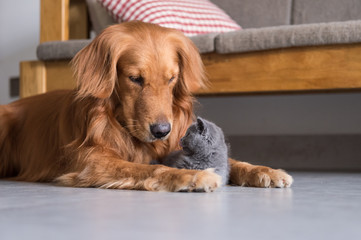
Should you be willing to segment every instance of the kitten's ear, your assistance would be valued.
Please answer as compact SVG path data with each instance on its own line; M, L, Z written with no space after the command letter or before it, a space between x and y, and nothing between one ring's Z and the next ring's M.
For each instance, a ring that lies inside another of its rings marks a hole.
M206 125L203 119L199 117L197 117L197 129L200 134L202 134L206 132Z

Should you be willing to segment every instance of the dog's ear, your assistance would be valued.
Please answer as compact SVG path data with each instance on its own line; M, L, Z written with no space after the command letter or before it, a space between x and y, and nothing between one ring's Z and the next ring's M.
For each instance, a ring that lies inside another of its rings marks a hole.
M193 92L197 91L198 89L206 87L208 83L205 74L204 70L204 66L198 50L192 41L181 33L179 32L177 35L177 39L174 41L176 45L177 49L177 53L179 58L180 74L181 80L184 84L188 91Z
M109 98L114 90L117 79L117 64L120 57L126 46L126 34L121 34L123 33L121 25L115 25L106 29L99 35L87 46L77 53L71 62L74 73L77 80L78 96L79 98L90 96L103 99Z

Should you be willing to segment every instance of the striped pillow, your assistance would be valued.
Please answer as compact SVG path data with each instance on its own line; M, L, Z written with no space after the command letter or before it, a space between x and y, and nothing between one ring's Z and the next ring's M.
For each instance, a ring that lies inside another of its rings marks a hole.
M241 29L241 27L235 22L222 10L214 4L207 0L98 0L110 13L114 17L116 21L121 22L136 20L160 25L164 27L173 28L177 29L183 32L185 35L190 36L215 32L227 32Z

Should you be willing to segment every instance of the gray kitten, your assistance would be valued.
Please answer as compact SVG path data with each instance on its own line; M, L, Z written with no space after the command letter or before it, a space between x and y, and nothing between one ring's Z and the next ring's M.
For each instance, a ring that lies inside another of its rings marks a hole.
M151 164L162 164L171 167L186 169L190 169L203 170L209 168L214 168L216 173L222 177L222 185L227 184L229 176L230 167L228 161L228 146L225 141L224 135L221 129L213 123L198 117L196 122L191 125L188 129L185 136L181 140L182 150L173 152L163 159L156 161L152 161Z

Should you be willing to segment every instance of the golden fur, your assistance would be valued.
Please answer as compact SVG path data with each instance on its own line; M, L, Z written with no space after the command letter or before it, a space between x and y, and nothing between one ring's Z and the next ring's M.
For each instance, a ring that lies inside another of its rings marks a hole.
M137 189L157 191L190 191L195 190L212 191L220 186L221 178L210 170L201 171L172 169L164 166L147 164L153 159L158 159L177 149L179 140L193 120L193 99L191 92L206 84L202 61L194 44L180 32L145 23L131 22L112 26L106 29L74 57L72 64L78 83L78 89L52 92L19 100L8 105L0 106L0 177L26 181L53 181L66 186L113 188L124 189ZM265 187L271 186L280 187L292 185L292 178L281 170L275 170L230 160L232 165L231 178L234 184ZM170 134L162 140L155 140L148 127L156 122L168 122L172 125ZM131 81L130 76L142 77L142 83Z

